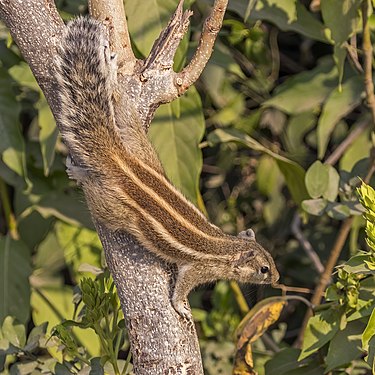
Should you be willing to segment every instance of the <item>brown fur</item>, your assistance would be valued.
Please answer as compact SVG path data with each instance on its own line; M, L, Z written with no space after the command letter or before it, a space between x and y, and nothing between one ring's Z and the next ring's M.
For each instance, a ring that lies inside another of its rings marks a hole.
M158 158L130 104L126 109L129 120L127 124L116 124L113 107L113 93L116 88L117 58L111 54L103 25L91 18L78 18L69 24L61 46L57 63L57 76L61 106L59 119L63 138L71 153L75 164L71 168L71 173L79 179L86 196L89 208L94 217L113 230L125 230L135 236L142 245L170 263L175 263L179 270L172 299L173 305L180 314L187 314L183 302L192 288L199 284L220 279L234 279L242 282L265 283L275 283L278 279L278 273L271 257L253 238L242 238L226 235L217 227L209 223L202 213L169 182Z

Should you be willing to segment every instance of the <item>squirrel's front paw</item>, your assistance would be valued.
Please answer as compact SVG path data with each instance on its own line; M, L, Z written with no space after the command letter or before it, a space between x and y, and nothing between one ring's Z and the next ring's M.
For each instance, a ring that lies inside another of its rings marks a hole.
M177 313L183 317L188 319L192 319L192 315L190 309L188 308L188 304L187 300L183 301L184 300L174 300L173 298L172 303L172 304Z

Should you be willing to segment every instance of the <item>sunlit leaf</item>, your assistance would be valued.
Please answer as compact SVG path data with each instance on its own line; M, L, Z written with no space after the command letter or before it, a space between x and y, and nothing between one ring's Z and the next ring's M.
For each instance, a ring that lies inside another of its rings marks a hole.
M52 286L50 287L39 288L32 292L31 299L33 322L36 324L41 324L44 322L49 322L47 332L50 333L54 326L58 325L64 319L68 319L73 316L74 306L72 301L73 295L72 288L67 286ZM73 331L81 344L83 344L90 354L91 355L99 355L99 339L93 330L83 330L79 328L74 328Z
M310 318L308 324L306 328L303 342L302 351L298 359L301 360L309 356L314 353L322 347L332 339L336 334L338 332L343 315L343 311L338 309L329 309L318 313L314 316Z
M362 335L362 346L364 350L368 350L368 346L370 341L375 335L375 310L374 310L371 315L369 319L366 327Z
M18 348L23 348L26 342L26 333L25 326L15 321L15 318L11 316L7 316L2 322L1 331L1 335L13 345Z

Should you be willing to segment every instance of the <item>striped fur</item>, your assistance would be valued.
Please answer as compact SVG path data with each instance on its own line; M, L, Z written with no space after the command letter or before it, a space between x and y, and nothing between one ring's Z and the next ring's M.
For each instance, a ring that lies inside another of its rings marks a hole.
M113 106L113 94L116 87L117 58L111 55L105 29L99 22L89 18L78 18L67 26L56 64L56 69L61 110L58 119L63 138L78 167L72 166L73 173L79 178L91 212L94 217L113 230L125 230L135 236L140 243L160 257L178 266L179 272L172 300L175 308L182 314L186 312L182 302L193 287L198 284L222 278L257 283L277 282L278 274L271 256L254 240L226 235L220 229L208 222L204 215L175 188L168 180L158 158L130 104L128 109L129 121L125 124L116 124Z

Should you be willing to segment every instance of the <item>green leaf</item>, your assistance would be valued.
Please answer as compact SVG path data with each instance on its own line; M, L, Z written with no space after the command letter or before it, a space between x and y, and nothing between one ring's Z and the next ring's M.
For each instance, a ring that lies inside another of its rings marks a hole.
M9 69L9 73L12 78L19 83L20 86L23 86L38 92L40 91L39 85L34 77L30 68L26 62L22 61L17 65L15 65Z
M290 116L284 137L285 148L288 152L294 156L294 160L305 160L304 157L309 152L304 140L305 135L316 125L316 115L313 111L309 111L294 115Z
M327 372L344 365L349 363L361 356L363 352L359 349L361 342L361 333L363 329L363 323L358 322L352 322L347 325L344 330L339 330L335 336L331 340L328 351L325 361L327 366L325 370Z
M208 138L208 142L212 144L223 142L238 142L254 150L262 152L274 158L283 176L294 201L299 205L308 195L306 190L304 180L305 176L305 172L299 164L285 157L275 153L261 144L253 138L235 129L217 129L209 134Z
M104 375L104 370L100 363L100 357L95 357L90 360L91 365L91 369L89 373L89 375Z
M342 86L342 90L334 89L327 99L323 107L321 115L319 119L317 130L318 148L318 158L323 158L332 132L335 126L339 121L342 118L352 111L362 100L362 94L364 91L364 87L363 78L360 76L353 76L346 81Z
M30 292L29 277L31 273L31 258L29 249L22 243L24 242L13 240L9 236L5 237L0 237L0 287L0 323L8 314L16 317L20 322L25 323L28 321L30 313Z
M336 86L337 76L337 72L332 63L332 60L326 59L321 62L315 69L297 74L288 79L275 90L275 95L270 99L263 103L264 106L273 106L289 114L299 114L317 109L324 101L331 92Z
M348 205L343 204L334 202L329 202L326 209L327 214L332 218L338 220L343 220L351 216L351 211Z
M32 291L31 300L33 322L38 325L48 321L48 328L47 332L50 333L54 326L60 324L63 320L67 320L73 316L74 309L74 305L72 301L73 295L72 288L67 286L50 286L36 289ZM99 339L93 330L83 330L77 327L73 328L73 332L81 343L88 351L92 355L99 355L100 349Z
M363 330L362 341L362 346L364 350L368 350L369 343L371 339L375 336L375 311L374 309L369 319L366 327L364 331Z
M268 375L320 375L324 372L321 367L317 365L316 361L310 362L305 361L307 360L299 361L298 358L301 351L299 349L289 348L283 348L278 352L274 354L270 360L266 362L265 367L265 374Z
M327 165L325 165L328 170L328 184L327 188L323 193L323 198L324 198L331 202L335 201L338 195L340 178L339 174L335 168L330 165L325 164Z
M1 67L0 69L0 135L0 154L2 154L2 160L9 168L24 178L26 184L30 187L30 182L27 177L25 150L24 141L21 132L19 121L20 106L16 99L12 89L12 84L13 82L10 77Z
M15 322L15 317L7 316L4 320L2 324L1 331L3 337L7 340L13 345L18 348L23 348L26 342L26 334L25 325Z
M346 48L344 44L354 32L357 24L358 10L363 0L321 0L321 11L324 22L331 32L331 38L334 42L334 57L339 73L339 81L340 85L343 74L344 63L346 56Z
M305 332L303 344L302 351L298 359L299 361L309 356L314 353L322 347L327 343L335 336L339 329L343 311L335 309L330 309L321 312L310 318L307 326Z
M250 17L252 21L265 20L274 24L284 31L294 31L307 37L313 39L323 42L329 42L327 30L324 25L305 8L299 1L293 0L257 0L255 8L254 7L250 13ZM229 3L228 9L234 10L241 15L245 15L247 4L241 0L231 0Z
M344 154L341 158L339 164L339 170L351 171L358 161L369 157L372 144L369 138L369 134L371 130L367 129L348 147Z
M202 166L202 154L199 148L199 144L203 136L205 127L200 98L196 90L192 87L184 96L180 98L181 104L181 113L178 119L173 116L171 105L167 104L160 107L156 113L155 118L150 128L149 133L150 140L154 145L168 177L177 188L194 203L196 204L201 200L199 190L199 178Z
M318 159L310 167L306 172L305 179L306 187L308 192L311 197L315 199L321 197L327 189L329 182L329 175L328 168L322 164Z
M49 174L50 168L54 160L55 152L55 147L58 135L58 131L53 115L43 95L37 104L38 112L38 122L40 130L39 133L39 139L43 161L44 175L46 176Z
M302 201L301 207L308 213L312 215L319 216L323 215L327 206L327 201L324 199L318 198L320 199L316 199L306 200Z
M81 265L85 263L100 267L101 263L101 245L98 236L96 232L85 228L73 226L59 221L55 226L57 238L64 252L66 263L72 267L73 275L76 282L83 277L93 277L92 273L85 273L79 272Z

